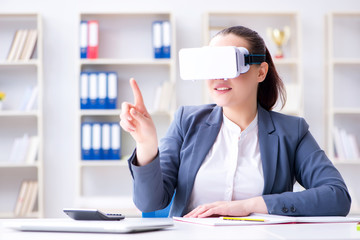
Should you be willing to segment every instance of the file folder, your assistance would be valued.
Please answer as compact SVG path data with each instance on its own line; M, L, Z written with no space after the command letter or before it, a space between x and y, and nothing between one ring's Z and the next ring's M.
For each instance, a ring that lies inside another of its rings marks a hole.
M89 84L88 73L84 72L83 71L80 75L80 108L83 109L88 109L89 107Z
M102 136L101 145L101 159L104 159L109 160L110 158L110 146L111 140L110 127L110 123L103 123L102 126L101 132Z
M84 59L87 58L88 39L88 22L86 21L81 21L80 26L80 58Z
M99 31L99 26L98 21L94 20L90 20L92 21L88 21L88 47L87 58L94 59L98 58Z
M107 94L107 76L106 72L99 72L98 75L98 85L97 83L98 89L98 107L96 108L103 109L107 108L106 104Z
M170 22L168 21L163 21L162 24L162 58L170 58L171 56L171 31Z
M108 82L107 89L107 94L108 98L107 109L116 109L117 107L117 73L115 72L109 72L107 78Z
M97 82L98 74L95 72L91 72L93 73L89 73L89 109L97 109L98 107L98 86Z
M92 125L92 129L91 146L91 159L94 160L99 160L101 155L100 153L101 149L101 124L99 123L93 123Z
M91 124L89 123L84 123L82 124L81 133L81 147L82 159L85 160L90 160L91 158Z
M111 126L111 154L110 159L117 160L115 159L120 160L121 154L121 138L120 127L119 123L112 123Z
M154 21L152 26L153 44L154 58L162 58L162 21Z

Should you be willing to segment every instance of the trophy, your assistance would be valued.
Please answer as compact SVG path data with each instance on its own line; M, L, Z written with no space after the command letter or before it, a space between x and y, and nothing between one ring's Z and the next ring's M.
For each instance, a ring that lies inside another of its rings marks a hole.
M275 56L275 58L283 58L284 56L282 47L286 44L290 36L290 28L287 26L285 26L283 30L276 28L268 28L267 31L268 36L277 46L277 52Z

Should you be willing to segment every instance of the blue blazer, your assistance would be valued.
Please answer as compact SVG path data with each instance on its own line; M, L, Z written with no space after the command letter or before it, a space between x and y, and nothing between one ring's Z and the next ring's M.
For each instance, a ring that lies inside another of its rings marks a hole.
M293 216L347 215L350 209L351 201L347 188L340 174L318 145L308 129L308 125L303 118L289 116L266 110L258 105L258 132L261 158L263 166L264 184L263 195L269 214L275 214ZM180 107L176 113L173 121L166 135L161 141L157 157L150 164L140 167L136 165L136 149L129 159L129 166L134 182L133 198L135 204L141 212L149 212L165 208L170 202L174 193L176 192L170 212L170 216L184 216L186 212L196 175L207 154L212 147L219 132L223 119L222 108L212 104L210 105ZM292 192L295 181L299 182L306 190L299 192Z

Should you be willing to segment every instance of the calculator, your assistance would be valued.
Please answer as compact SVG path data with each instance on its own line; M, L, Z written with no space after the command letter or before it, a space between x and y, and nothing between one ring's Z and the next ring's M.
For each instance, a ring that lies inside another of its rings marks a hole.
M121 214L115 213L105 213L97 209L78 209L70 208L66 208L62 210L65 212L63 213L67 214L70 218L77 220L121 220L125 218L125 216Z

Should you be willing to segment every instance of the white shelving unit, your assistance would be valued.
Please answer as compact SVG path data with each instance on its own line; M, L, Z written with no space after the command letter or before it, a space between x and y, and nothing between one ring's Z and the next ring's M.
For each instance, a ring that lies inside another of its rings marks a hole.
M360 214L360 191L358 186L360 166L360 158L352 154L344 154L344 150L348 152L354 149L349 142L347 136L352 135L357 141L357 148L359 148L360 138L360 97L359 93L360 85L359 77L360 73L360 47L358 43L360 36L360 12L330 12L327 17L327 31L326 36L327 42L326 57L325 61L327 65L326 71L327 81L327 92L325 101L327 104L327 152L330 158L341 172L347 184L353 199L351 213L354 214ZM338 147L340 142L343 145L343 148ZM336 128L341 137L336 134Z
M134 102L129 80L132 76L136 79L142 92L145 103L154 121L158 131L159 139L165 134L173 115L173 109L166 111L154 111L153 105L157 87L164 82L169 81L175 84L175 24L173 15L168 12L127 12L125 13L81 13L79 19L79 25L81 20L97 20L99 24L99 38L98 59L80 59L80 50L78 54L79 58L77 80L75 84L79 91L79 77L81 71L115 71L118 76L118 93L117 110L80 110L80 97L76 95L76 102L79 106L77 123L78 143L78 195L75 203L77 207L89 207L115 211L120 211L128 216L139 216L140 212L134 207L132 199L132 181L127 164L127 159L135 147L135 143L129 134L121 130L121 160L106 161L102 160L81 160L81 123L98 121L119 122L119 116L121 112L121 102ZM154 59L152 43L152 22L170 20L171 30L171 59Z
M203 25L204 33L204 45L207 45L213 36L222 29L233 26L240 25L247 27L256 31L262 36L269 50L273 55L273 60L277 68L278 73L282 78L288 92L287 96L288 100L286 106L281 110L277 106L275 110L288 114L300 116L303 116L304 111L302 66L301 57L301 28L299 18L299 14L296 12L250 12L209 12L204 15L204 21ZM284 52L284 57L280 59L275 58L276 48L275 43L270 40L267 34L267 27L283 29L286 26L290 27L290 38L283 48ZM206 86L204 86L204 102L210 102Z
M14 212L21 185L24 180L36 180L38 184L37 200L35 210L31 214L25 217L43 217L43 157L43 117L42 108L43 80L42 49L42 25L41 16L36 13L0 13L0 91L4 91L6 95L2 110L0 110L0 191L1 198L0 201L0 218L16 218ZM6 61L10 49L15 32L20 29L37 29L38 34L34 57L29 60ZM32 164L8 162L15 139L23 136L25 134L32 136L37 135L39 139L38 152L36 162ZM38 93L36 105L36 110L26 111L22 111L18 110L24 97L24 92L31 86L38 86Z

